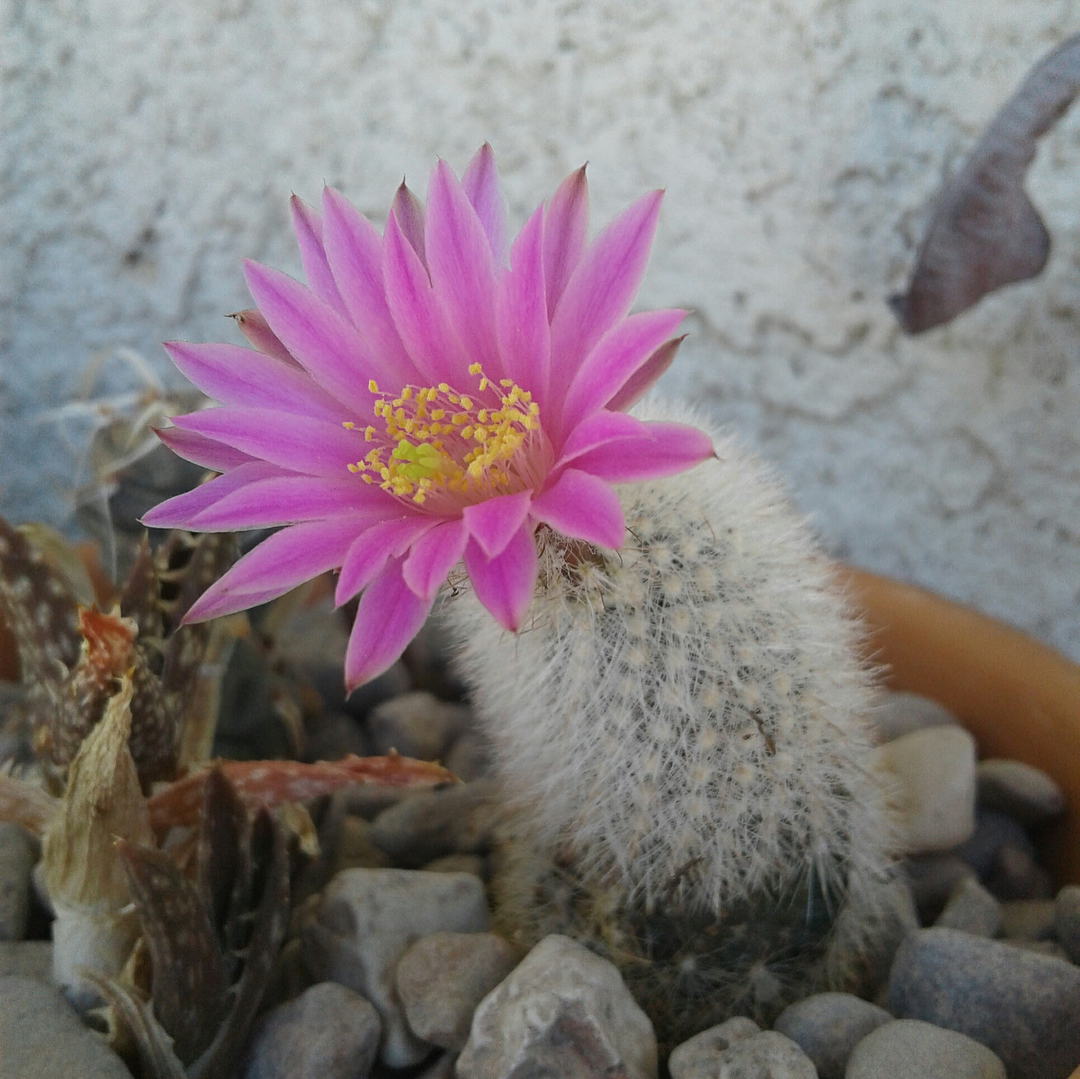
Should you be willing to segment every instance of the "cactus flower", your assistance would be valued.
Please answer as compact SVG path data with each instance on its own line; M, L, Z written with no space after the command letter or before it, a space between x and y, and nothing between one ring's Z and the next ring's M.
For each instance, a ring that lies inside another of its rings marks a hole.
M392 664L421 625L447 575L461 560L480 602L506 630L517 631L532 597L537 573L536 532L542 525L567 538L610 549L621 546L626 526L613 484L657 478L684 470L713 454L711 438L692 426L634 419L623 411L659 376L674 354L680 309L627 314L647 264L662 192L646 193L588 243L585 169L572 173L508 244L492 150L485 144L459 179L442 160L431 173L426 209L404 185L397 191L382 235L335 190L324 189L321 212L293 197L292 216L307 285L255 262L245 263L246 280L258 308L237 318L254 350L233 345L173 343L166 346L177 367L220 406L177 417L161 437L174 451L223 475L156 507L143 518L146 525L213 531L284 526L243 557L192 606L186 621L200 621L260 604L327 570L339 570L336 601L361 597L346 656L346 684L352 689Z

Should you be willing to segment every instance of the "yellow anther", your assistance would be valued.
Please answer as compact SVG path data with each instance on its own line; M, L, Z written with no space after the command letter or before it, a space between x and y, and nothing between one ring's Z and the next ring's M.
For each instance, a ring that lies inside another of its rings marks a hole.
M377 394L379 392L377 383L374 379L370 379L368 385L369 392L373 394Z
M342 426L346 429L351 430L355 428L355 423L348 421L343 421Z
M481 364L477 362L470 365L468 369L469 373L473 375L477 375L481 374L482 370Z
M448 394L450 390L449 384L442 382L438 384L438 391L444 394Z

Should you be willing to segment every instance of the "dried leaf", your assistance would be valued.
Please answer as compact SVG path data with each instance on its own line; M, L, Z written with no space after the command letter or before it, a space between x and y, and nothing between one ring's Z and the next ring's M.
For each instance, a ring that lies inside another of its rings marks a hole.
M38 835L42 834L58 807L58 800L34 784L0 771L0 821L17 823Z
M1040 138L1066 110L1080 90L1080 35L1074 35L1044 57L994 118L964 165L939 193L907 292L890 298L889 302L906 333L916 334L948 322L994 289L1036 276L1044 267L1050 251L1050 235L1022 186Z

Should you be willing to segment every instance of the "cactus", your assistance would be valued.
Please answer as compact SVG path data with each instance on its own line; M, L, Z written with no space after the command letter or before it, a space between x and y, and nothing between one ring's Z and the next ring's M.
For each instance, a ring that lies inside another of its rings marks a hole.
M622 551L604 551L545 532L537 535L541 572L528 620L516 636L500 631L467 588L456 588L443 613L460 642L460 664L494 753L508 812L493 883L498 923L525 944L555 931L575 936L615 962L665 1040L671 1043L737 1012L767 1020L792 999L820 987L857 988L895 906L894 837L886 789L872 768L869 715L874 675L859 658L859 624L832 580L829 564L767 470L728 438L713 431L718 456L679 476L619 488L629 533ZM709 425L653 402L649 417Z

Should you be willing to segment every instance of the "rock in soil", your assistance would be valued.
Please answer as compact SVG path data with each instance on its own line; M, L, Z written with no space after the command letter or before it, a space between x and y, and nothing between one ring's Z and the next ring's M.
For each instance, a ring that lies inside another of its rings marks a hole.
M339 874L328 884L314 917L301 928L305 963L313 979L339 982L362 994L375 1005L383 1021L384 1038L379 1057L391 1067L406 1067L420 1062L431 1049L410 1032L394 983L396 964L409 946L417 939L439 931L478 932L489 930L490 917L481 880L469 874L437 874L395 869L350 869Z
M1054 935L1055 903L1050 900L1024 901L1019 900L1006 902L1001 905L1003 919L1002 932L1005 937L1015 941L1037 941L1046 940Z
M990 875L999 852L1007 846L1025 850L1034 858L1036 849L1023 827L1011 817L998 811L979 808L976 814L976 830L969 840L958 847L954 853L967 863L984 883Z
M243 1074L244 1079L356 1079L367 1076L376 1056L382 1024L375 1008L362 996L340 984L325 982L310 987L294 999L274 1009L262 1020L253 1037Z
M778 1018L772 1028L794 1041L813 1062L821 1079L843 1079L849 1057L856 1045L873 1030L894 1019L887 1011L852 994L830 992L815 994L791 1005Z
M987 1047L965 1035L917 1020L898 1020L883 1025L864 1038L853 1050L844 1079L1006 1079L1006 1071L1000 1059Z
M26 941L0 942L0 977L17 976L32 978L51 984L52 956L52 941L32 940Z
M1053 818L1065 810L1065 800L1062 790L1052 778L1040 769L1020 761L1005 759L985 759L977 764L976 775L977 802L980 806L1007 813L1022 824L1029 827Z
M1002 905L974 878L969 876L961 880L954 890L941 914L934 923L937 927L959 930L976 936L995 937L1001 932L1003 923Z
M940 726L915 731L883 745L877 751L879 762L900 780L900 824L904 849L913 854L947 850L969 839L975 831L975 741L968 732L957 726Z
M431 692L413 691L381 703L368 715L367 728L376 754L385 754L393 750L404 756L425 760L442 759L455 738L471 724L471 712L467 705L440 702Z
M447 753L444 766L458 778L464 782L471 782L482 778L490 772L490 752L487 741L476 731L466 730L455 740Z
M682 1079L701 1074L707 1074L707 1070L715 1065L717 1058L735 1042L760 1034L760 1027L748 1017L735 1016L694 1036L673 1049L668 1060L668 1068L672 1079Z
M869 717L877 732L879 742L887 742L922 729L941 726L956 725L958 720L947 708L932 699L910 692L885 692L880 695Z
M31 978L15 977L0 977L0 1079L116 1079L131 1079L131 1074L118 1056L101 1041L100 1037L81 1022L75 1012L56 989Z
M1054 931L1057 941L1072 962L1080 965L1080 886L1071 885L1064 888L1059 892L1055 902Z
M909 858L904 863L905 874L908 878L920 920L925 924L933 921L941 912L959 883L966 878L975 878L975 872L969 864L954 853L948 853Z
M1061 960L949 929L930 928L915 933L899 948L889 981L888 1008L898 1018L920 1019L963 1033L989 1047L1001 1058L1011 1079L1065 1079L1080 1062L1080 1024L1076 1020L1080 999L1080 968Z
M518 966L478 1007L467 1042L457 1062L460 1079L527 1079L549 1075L561 1079L594 1079L598 1076L621 1076L627 1079L657 1079L657 1044L651 1022L633 999L614 966L568 938L554 934L539 942Z
M813 1062L792 1040L774 1031L765 1031L731 1042L726 1048L707 1055L700 1053L688 1060L679 1060L674 1067L669 1063L672 1079L714 1079L718 1076L774 1079L816 1079L817 1075Z
M426 864L423 869L428 872L465 872L474 874L483 880L487 880L488 874L486 859L479 855L469 854L451 854L436 859Z
M39 844L23 827L12 823L0 823L0 941L20 941L25 936L31 903L31 876L38 858Z
M442 1048L460 1050L467 1040L474 1012L482 999L507 977L521 957L521 951L494 933L447 933L443 932L420 938L406 952L396 967L396 985L410 1028L422 1040Z
M995 856L991 869L985 880L988 890L1001 900L1043 900L1053 898L1053 885L1048 873L1038 862L1035 855L1024 846L1007 843L1000 848Z

